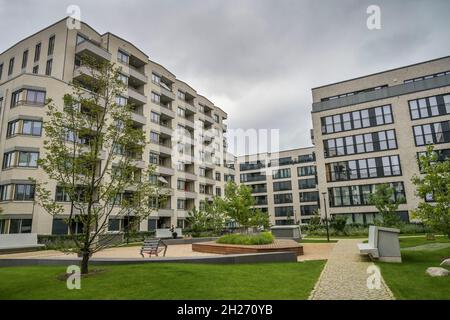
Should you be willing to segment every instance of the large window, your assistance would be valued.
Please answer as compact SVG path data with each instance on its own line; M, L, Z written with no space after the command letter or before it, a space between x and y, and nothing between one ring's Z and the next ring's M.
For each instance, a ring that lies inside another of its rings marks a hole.
M28 184L15 184L14 193L14 200L19 201L30 201L34 200L35 186L36 185Z
M25 233L31 233L32 219L10 219L10 223L9 232L10 234Z
M321 118L322 130L322 134L327 134L357 129L382 125L393 123L393 119L391 105L382 106L334 115Z
M25 104L30 105L41 105L41 106L45 104L45 91L34 90L28 89L22 89L15 91L12 95L11 106L13 107Z
M117 60L122 63L128 65L129 63L129 55L123 51L122 50L118 50L117 56Z
M52 55L54 51L55 43L55 36L51 36L49 39L48 48L48 55Z
M300 192L299 197L300 195L300 201L303 202L315 202L319 200L319 192L317 191L314 191L310 192Z
M293 199L292 195L291 193L288 193L284 194L275 194L274 197L274 203L277 204L288 203L292 203Z
M291 176L291 172L290 168L287 168L283 169L273 170L272 175L273 179L279 179L290 178Z
M14 70L14 63L15 59L13 56L9 61L8 72L8 76L11 76Z
M35 49L34 62L38 62L40 58L41 47L41 43L37 43L39 44L36 44Z
M316 178L311 178L307 179L302 179L298 180L298 183L299 189L309 189L316 188L316 182L317 184Z
M328 190L330 197L330 206L335 207L354 206L369 205L369 197L376 189L377 184L367 185L349 186L329 188ZM395 182L390 184L395 190L395 191L392 197L392 201L398 201L401 203L406 203L404 187L402 182Z
M298 176L304 176L315 175L316 173L316 166L306 166L302 167L298 167L297 170Z
M23 52L22 63L22 69L25 69L27 66L28 56L28 52L30 51L26 50Z
M428 144L437 144L450 142L450 121L444 121L442 122L438 122L434 123L415 126L413 128L416 146L422 146Z
M315 214L319 207L318 205L301 205L300 208L301 215L311 215Z
M37 168L37 161L39 157L39 152L19 151L13 151L4 154L3 161L3 169L15 167L20 167Z
M266 175L259 172L254 172L256 173L252 173L240 174L240 181L243 182L263 181L266 180Z
M395 149L397 148L396 136L395 135L395 130L389 130L383 131L339 138L324 140L324 152L326 158L335 157L353 154L367 153L371 152Z
M42 121L32 120L19 119L19 120L10 121L8 124L7 129L7 137L12 137L16 135L24 135L41 136L42 132Z
M275 207L275 217L284 217L293 216L294 212L293 208L292 206L289 206L285 207Z
M423 98L415 100L410 100L409 103L410 115L412 120L432 117L437 116L450 114L450 93L445 95L440 95Z
M381 157L337 162L326 164L326 174L328 182L353 180L394 176L401 176L401 172L399 156L397 155Z
M291 181L284 181L280 182L274 182L273 185L273 191L277 191L292 190L292 188Z

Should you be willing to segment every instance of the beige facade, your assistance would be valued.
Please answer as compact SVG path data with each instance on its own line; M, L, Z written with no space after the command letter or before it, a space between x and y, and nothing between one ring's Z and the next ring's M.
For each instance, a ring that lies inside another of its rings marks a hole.
M236 170L237 174L236 181L250 187L256 203L256 208L269 213L270 220L271 224L276 225L290 224L299 222L307 223L310 217L318 208L318 198L315 155L313 147L281 151L276 153L262 153L237 157L237 161Z
M77 57L84 53L114 62L122 68L124 79L128 84L128 90L122 98L132 102L135 106L132 118L145 132L149 142L141 159L143 166L153 163L157 164L157 172L162 181L166 181L170 196L167 206L153 213L149 220L141 223L140 230L144 231L158 227L183 226L188 211L194 207L200 207L214 195L223 195L225 182L230 177L234 177L233 165L227 165L225 134L227 114L191 87L162 66L150 60L148 56L128 41L110 33L100 34L85 23L81 23L79 29L68 28L64 19L19 42L0 54L0 88L1 110L0 148L2 160L2 169L0 173L1 205L3 212L0 222L0 232L33 232L41 234L62 233L61 224L55 225L54 218L33 202L33 187L28 180L29 176L43 182L48 180L42 170L35 165L36 159L44 153L43 144L46 135L41 126L47 115L43 98L50 98L61 105L63 94L70 92L70 82L83 76L82 67L77 65ZM192 145L180 150L176 147L179 135L190 135ZM49 188L56 191L56 183L49 180ZM117 228L125 227L123 222Z
M326 193L328 214L345 214L351 222L364 223L372 221L377 210L372 206L367 205L367 195L374 190L373 185L381 183L393 183L398 189L398 194L406 197L406 203L400 205L398 210L405 220L420 200L415 196L415 188L410 179L419 172L417 159L418 153L424 151L426 143L433 143L444 157L449 157L450 139L450 56L433 60L312 89L313 103L312 111L313 131L317 163L319 193Z

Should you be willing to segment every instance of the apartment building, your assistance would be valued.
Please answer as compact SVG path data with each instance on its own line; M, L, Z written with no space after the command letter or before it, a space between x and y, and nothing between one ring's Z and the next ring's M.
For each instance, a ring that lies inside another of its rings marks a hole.
M326 197L328 213L332 215L345 215L349 222L362 223L369 223L374 220L376 209L368 204L368 197L378 183L389 183L396 189L395 197L405 201L398 207L398 214L406 221L411 219L410 211L417 207L419 200L415 195L415 187L411 182L411 178L420 172L417 159L419 154L425 150L427 144L434 144L442 158L449 157L450 153L450 56L437 59L348 80L312 89L313 102L312 109L313 130L312 134L315 144L318 183L321 198Z
M29 176L43 182L47 176L37 165L37 161L44 153L43 143L45 134L42 124L46 117L45 99L51 98L62 106L63 95L71 90L69 83L73 81L82 81L86 75L80 62L80 55L86 54L113 62L122 69L121 79L129 86L127 92L117 98L118 103L130 102L135 106L132 116L136 126L142 128L149 140L143 155L136 156L142 163L142 167L152 164L157 165L157 173L152 179L164 186L170 194L166 205L153 213L148 220L141 223L138 230L144 231L173 225L183 227L187 212L194 207L201 207L214 196L223 194L226 179L234 179L233 158L227 160L225 132L227 115L224 111L161 65L151 60L144 52L128 41L108 32L101 34L82 21L79 29L70 28L64 19L22 40L0 54L0 152L2 167L0 173L0 203L3 213L0 217L0 233L68 234L68 227L63 220L64 216L52 217L34 202L34 187L29 180ZM111 219L109 225L110 231L123 230L130 224L128 218ZM49 181L48 187L54 190L55 200L62 203L67 200L54 181ZM179 147L179 132L188 137L189 143ZM71 211L66 203L67 214ZM71 226L75 231L80 226Z
M319 195L317 186L316 167L316 163L314 147L281 151L276 153L262 153L237 157L237 161L236 170L239 183L249 186L255 199L255 207L263 211L269 213L270 223L274 225L282 225L298 223L307 223L311 216L316 212L319 207Z

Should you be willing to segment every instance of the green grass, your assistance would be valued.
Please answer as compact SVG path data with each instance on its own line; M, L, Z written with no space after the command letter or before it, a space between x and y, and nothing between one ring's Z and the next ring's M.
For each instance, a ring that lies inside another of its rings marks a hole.
M425 236L420 236L422 237L401 238L399 239L401 248L413 247L421 245L429 244L434 243L449 243L450 241L449 237L443 236L437 236L436 235L435 240L427 240Z
M425 272L428 267L439 267L440 262L445 258L450 257L450 247L438 250L430 250L412 251L407 249L402 251L402 258L403 262L401 264L391 263L379 263L383 277L397 299L410 299L427 300L450 299L450 277L430 277ZM437 237L436 240L428 240L424 237L418 238L408 238L400 239L401 248L407 248L434 243L446 243L450 242L447 237Z
M248 245L258 245L269 244L273 243L274 239L273 235L269 232L260 232L262 233L252 235L240 234L231 234L225 235L216 240L217 243L224 244Z
M81 290L67 290L65 282L57 278L65 272L65 267L57 266L37 266L0 268L0 300L7 299L163 299L167 300L172 299L307 299L326 261L308 261L299 263L278 263L244 264L235 265L229 264L180 264L176 263L103 266L91 266L91 269L100 269L104 271L81 279Z

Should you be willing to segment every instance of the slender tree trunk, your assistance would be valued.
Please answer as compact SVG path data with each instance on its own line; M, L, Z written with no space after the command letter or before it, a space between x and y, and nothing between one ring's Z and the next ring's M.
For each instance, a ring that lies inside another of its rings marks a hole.
M81 270L81 274L88 274L89 270L89 266L90 252L86 250L83 250L82 253Z

